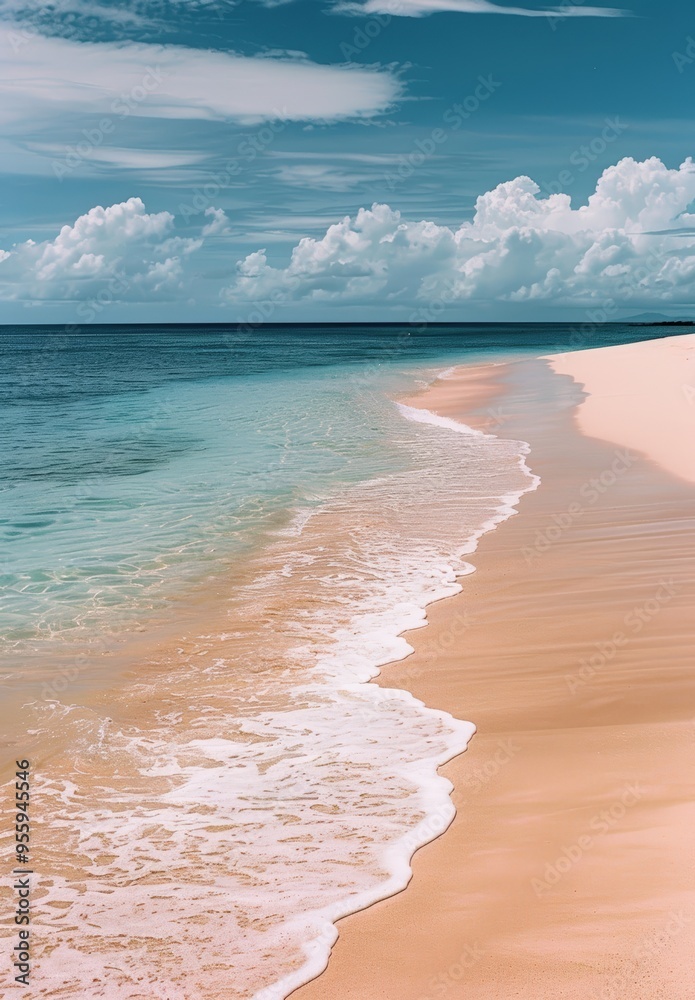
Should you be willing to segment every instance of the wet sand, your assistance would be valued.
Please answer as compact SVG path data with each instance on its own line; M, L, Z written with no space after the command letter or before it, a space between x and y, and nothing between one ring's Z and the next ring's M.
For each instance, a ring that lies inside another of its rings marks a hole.
M408 890L340 922L340 936L325 974L293 994L295 1000L423 1000L434 998L577 1000L685 1000L695 995L695 973L691 956L695 926L695 872L693 782L695 751L693 650L695 581L695 495L680 455L692 453L695 406L662 407L662 401L692 384L692 337L657 342L662 346L630 345L631 353L652 352L630 384L629 366L615 369L613 350L582 352L573 380L571 361L528 360L471 372L461 369L410 403L531 444L529 465L543 480L538 490L521 498L520 513L483 538L472 560L478 571L462 580L463 592L428 609L429 627L406 634L415 651L408 659L383 668L379 684L406 688L427 704L473 721L479 729L467 752L441 770L455 785L456 819L445 835L416 854ZM630 397L630 414L621 427L609 415L625 411L612 398L619 369L621 395ZM634 446L640 419L645 428L658 422L665 450L652 433L641 452ZM597 406L603 396L602 439L595 438ZM613 380L600 375L604 362L614 366Z

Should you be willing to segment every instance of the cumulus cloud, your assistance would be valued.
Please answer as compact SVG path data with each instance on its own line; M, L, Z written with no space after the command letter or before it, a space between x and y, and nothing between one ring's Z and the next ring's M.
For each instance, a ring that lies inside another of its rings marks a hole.
M0 256L0 296L7 299L84 301L110 287L120 301L145 301L175 296L181 291L185 259L202 246L205 233L196 238L179 237L173 232L174 216L166 211L148 214L141 199L136 197L106 208L98 206L78 218L73 225L65 225L54 239L37 243L31 240L18 244Z
M626 16L629 12L615 8L576 5L572 3L565 3L559 6L536 8L506 6L486 0L363 0L357 3L350 0L340 1L334 10L338 12L364 15L377 14L388 14L392 16L420 17L439 12L445 12L505 15L531 17L561 18L582 17L605 17L612 18Z
M210 206L205 210L204 215L211 220L203 228L201 234L202 237L227 235L230 231L229 226L229 220L225 212L221 209Z
M433 319L449 310L460 317L463 307L506 302L508 309L579 308L611 303L629 308L691 304L695 295L695 165L691 158L672 170L656 157L641 162L626 158L604 171L587 203L575 208L566 193L543 197L537 184L525 175L503 183L478 197L472 218L456 228L424 220L409 220L389 205L374 205L327 227L323 237L299 239L284 265L259 248L234 264L231 224L224 210L209 205L192 235L179 235L174 216L166 210L149 214L140 198L90 210L50 239L36 243L30 240L0 249L0 298L26 302L77 302L77 318L88 322L99 315L93 302L150 302L185 301L200 292L199 261L216 259L215 277L207 292L242 316L259 303L271 302L278 307L302 304L303 310L352 304L373 308L375 316L410 314Z
M354 66L320 65L303 58L257 58L174 45L91 43L64 38L33 36L28 44L17 45L17 30L4 25L0 29L0 49L14 54L0 63L0 124L20 124L28 119L37 121L64 111L121 119L133 116L167 119L201 119L255 124L264 121L335 121L353 118L367 118L387 110L400 94L401 84L391 71Z
M273 267L262 248L238 263L236 280L223 293L231 303L263 300L390 304L426 303L444 305L465 301L548 302L567 305L585 305L609 299L626 304L691 302L695 291L695 215L690 211L695 194L695 165L689 157L678 169L668 169L657 157L641 162L628 157L604 171L586 205L574 209L567 194L540 197L540 187L526 175L501 184L477 198L473 219L454 229L427 221L408 221L388 205L374 205L329 227L321 239L304 238L293 248L287 267Z

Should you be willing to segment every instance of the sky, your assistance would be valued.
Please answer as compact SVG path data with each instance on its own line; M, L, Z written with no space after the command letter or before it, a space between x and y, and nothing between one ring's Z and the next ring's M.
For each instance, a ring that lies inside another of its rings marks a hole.
M233 322L248 325L288 321L601 321L647 314L691 318L695 288L695 176L693 131L695 80L695 21L690 0L626 0L625 8L567 0L552 8L525 0L278 0L54 0L0 0L0 168L3 172L0 220L0 323Z

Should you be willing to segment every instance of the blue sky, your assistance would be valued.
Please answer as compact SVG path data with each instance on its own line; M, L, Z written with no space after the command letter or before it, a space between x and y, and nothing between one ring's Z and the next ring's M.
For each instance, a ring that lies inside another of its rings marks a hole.
M0 299L3 322L218 321L384 319L577 319L603 311L609 319L648 311L690 316L695 277L692 109L695 75L695 19L686 0L633 0L624 8L566 2L555 8L481 0L239 0L130 0L116 4L58 0L50 13L36 0L1 2L0 141L3 187L0 239Z

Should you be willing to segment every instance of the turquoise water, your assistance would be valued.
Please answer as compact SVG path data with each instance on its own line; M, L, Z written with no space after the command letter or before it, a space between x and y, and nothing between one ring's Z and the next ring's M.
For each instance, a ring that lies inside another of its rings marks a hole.
M217 560L242 554L297 505L307 503L337 482L348 482L377 473L397 463L398 455L385 455L379 445L383 438L383 402L333 369L321 379L303 369L155 385L143 390L84 396L77 401L17 406L12 414L22 444L12 449L5 471L2 536L7 592L2 625L8 637L25 635L27 627L54 632L94 623L96 618L157 605L170 591L213 571Z
M4 642L39 650L42 642L84 637L84 630L118 631L163 604L167 597L225 567L255 546L298 508L314 503L344 485L408 467L408 457L393 443L394 412L385 396L412 389L416 379L430 379L437 367L503 353L531 353L573 345L582 335L573 327L477 326L425 330L384 327L268 328L250 334L216 327L96 328L67 336L61 328L4 328L0 336L0 411L5 441L0 477L1 634ZM591 346L652 337L663 331L610 325L591 332Z

